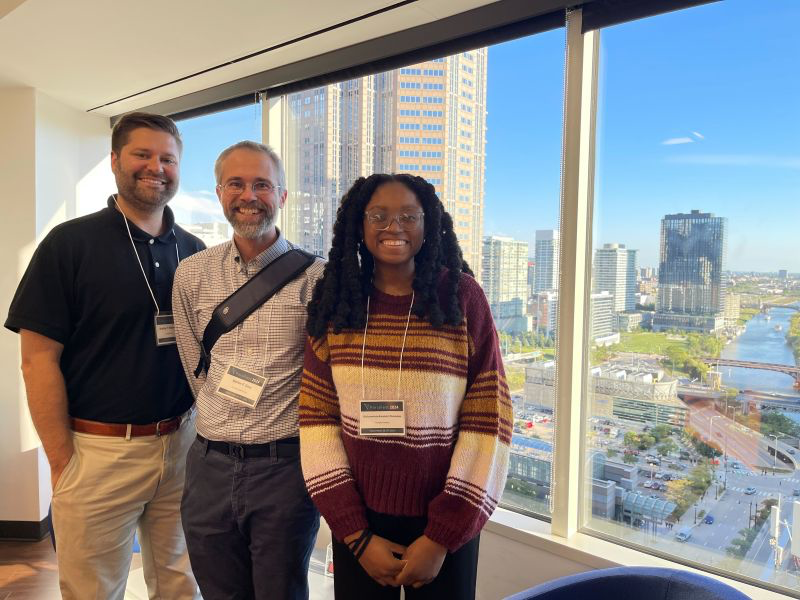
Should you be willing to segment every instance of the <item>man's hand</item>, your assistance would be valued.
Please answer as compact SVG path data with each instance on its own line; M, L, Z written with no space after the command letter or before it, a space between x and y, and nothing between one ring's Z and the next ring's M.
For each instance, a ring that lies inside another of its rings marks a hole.
M423 535L415 540L407 549L402 558L407 561L404 568L396 579L396 585L409 585L414 588L418 588L431 582L438 575L447 553L446 548Z
M64 458L58 457L49 458L50 463L52 491L55 491L57 484L61 477L73 454L74 450L71 450L68 456Z
M65 381L60 368L60 360L64 345L40 334L24 329L20 329L22 368L30 412L36 430L41 440L51 468L51 485L55 488L74 451L67 410L67 397Z
M407 548L377 535L373 535L362 555L358 560L362 567L375 581L384 586L388 585L397 586L395 579L405 566L405 561L394 558L393 553L402 555ZM361 537L362 530L344 538L345 544Z

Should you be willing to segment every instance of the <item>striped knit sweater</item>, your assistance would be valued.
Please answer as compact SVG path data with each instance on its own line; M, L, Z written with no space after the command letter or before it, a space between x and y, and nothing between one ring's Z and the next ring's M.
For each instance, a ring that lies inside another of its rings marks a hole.
M368 526L364 509L397 516L427 516L426 535L452 552L477 535L496 506L506 479L512 423L512 411L494 324L484 293L473 278L464 274L459 287L459 299L465 317L461 325L433 328L428 321L411 316L403 357L400 396L405 401L406 435L401 437L363 437L358 435L359 407L362 399L361 372L363 330L334 333L307 342L299 405L302 468L310 495L338 540ZM400 355L411 296L391 296L375 290L371 298L363 373L367 400L395 400Z

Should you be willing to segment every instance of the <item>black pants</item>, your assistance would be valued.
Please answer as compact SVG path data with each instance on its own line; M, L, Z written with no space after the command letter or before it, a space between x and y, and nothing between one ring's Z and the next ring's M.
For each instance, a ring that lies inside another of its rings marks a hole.
M405 587L406 600L474 600L475 596L479 543L479 535L453 553L448 553L437 577L429 584L417 589ZM333 547L335 599L340 600L397 600L400 596L400 587L382 586L369 576L345 545L334 539ZM423 534L428 520L423 517L398 517L368 511L367 516L369 527L375 534L402 545L407 546Z
M182 521L192 568L205 600L305 600L309 595L307 575L310 558L319 525L319 515L307 492L301 470L299 456L284 458L238 458L208 449L205 443L197 439L188 451L185 489L181 509Z

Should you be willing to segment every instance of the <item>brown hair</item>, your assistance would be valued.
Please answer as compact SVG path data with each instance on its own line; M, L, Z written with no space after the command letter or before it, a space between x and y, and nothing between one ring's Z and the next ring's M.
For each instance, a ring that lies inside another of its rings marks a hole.
M168 117L160 115L142 112L132 112L124 115L113 127L111 139L111 148L114 153L118 155L123 147L128 143L129 133L136 129L145 128L158 131L162 131L171 135L177 143L179 149L182 153L182 140L178 129L173 120Z

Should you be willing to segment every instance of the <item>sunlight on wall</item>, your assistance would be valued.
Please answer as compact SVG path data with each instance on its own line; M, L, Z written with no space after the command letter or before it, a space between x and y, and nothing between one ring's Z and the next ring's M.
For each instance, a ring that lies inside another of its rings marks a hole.
M106 155L84 176L80 179L76 186L76 216L86 215L106 207L106 202L109 195L116 192L116 183L110 167L110 157Z

